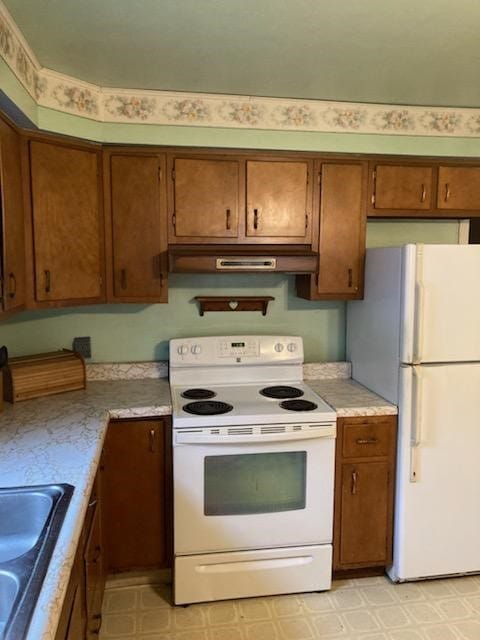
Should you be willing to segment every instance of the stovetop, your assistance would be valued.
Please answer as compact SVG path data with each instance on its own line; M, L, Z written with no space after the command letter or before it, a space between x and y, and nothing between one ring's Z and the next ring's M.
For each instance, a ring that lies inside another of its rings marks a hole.
M247 383L224 385L204 385L195 387L184 385L172 385L173 428L240 425L317 423L334 421L336 417L335 411L302 381L281 381L265 381L261 383ZM295 391L288 395L288 391L281 391L279 398L269 398L262 393L267 387L284 387L292 386ZM197 408L191 405L197 405L203 413L199 415L191 411ZM222 412L209 415L210 410L214 411L217 406ZM211 391L214 395L207 398L204 391ZM184 395L190 389L195 389L195 393ZM200 399L187 397L201 395Z

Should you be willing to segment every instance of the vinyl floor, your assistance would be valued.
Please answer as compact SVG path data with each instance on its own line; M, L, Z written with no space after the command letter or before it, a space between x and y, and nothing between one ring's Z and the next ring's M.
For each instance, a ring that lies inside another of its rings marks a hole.
M473 576L394 585L385 577L367 578L335 581L330 592L254 598L177 607L171 606L171 591L169 585L157 583L155 579L130 579L114 578L108 581L103 604L103 622L100 636L101 640L312 640L316 639L369 640L480 640L480 576Z

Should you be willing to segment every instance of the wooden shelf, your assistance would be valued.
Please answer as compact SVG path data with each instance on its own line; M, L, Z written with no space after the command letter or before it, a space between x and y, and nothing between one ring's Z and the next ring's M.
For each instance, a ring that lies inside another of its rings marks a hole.
M199 312L202 317L205 312L220 311L261 311L264 316L266 315L268 302L274 300L274 297L268 296L196 296L194 299L199 302Z

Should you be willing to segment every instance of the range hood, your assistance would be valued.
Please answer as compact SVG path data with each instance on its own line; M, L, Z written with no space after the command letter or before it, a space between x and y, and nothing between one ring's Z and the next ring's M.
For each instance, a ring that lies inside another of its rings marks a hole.
M318 262L318 255L307 245L169 245L169 271L179 273L241 273L280 272L298 274L309 274L317 272Z

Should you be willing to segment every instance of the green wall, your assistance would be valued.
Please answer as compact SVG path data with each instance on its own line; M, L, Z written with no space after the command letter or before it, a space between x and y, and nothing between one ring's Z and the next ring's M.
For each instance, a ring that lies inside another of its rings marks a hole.
M73 337L90 335L92 339L93 362L145 361L167 359L169 338L200 335L224 335L240 333L290 334L301 335L304 339L306 361L332 361L345 359L345 304L341 302L308 302L295 296L295 277L273 274L237 275L195 275L171 274L169 285L169 303L165 305L107 305L20 313L0 325L0 344L6 344L12 356L71 347ZM392 222L375 221L368 223L368 246L394 245L410 241L456 243L458 236L458 223L454 221L431 222L409 221ZM209 295L270 295L275 297L264 318L259 312L209 313L200 318L194 296Z

